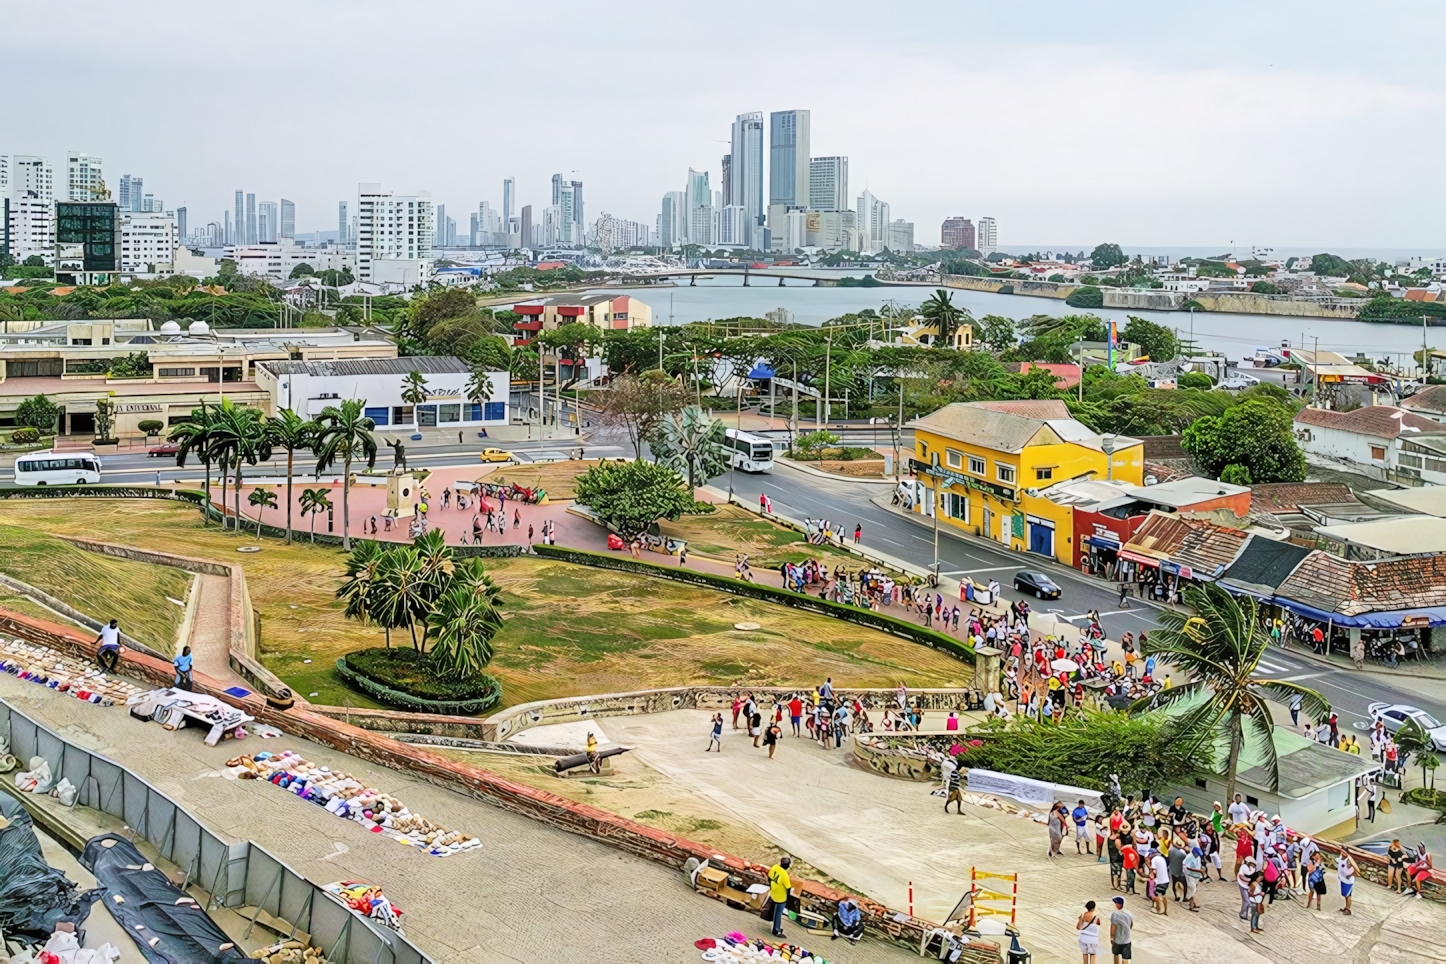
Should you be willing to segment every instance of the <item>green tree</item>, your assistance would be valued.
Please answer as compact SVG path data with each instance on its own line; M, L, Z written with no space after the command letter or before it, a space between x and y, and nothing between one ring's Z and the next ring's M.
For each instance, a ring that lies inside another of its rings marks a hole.
M478 339L472 343L463 357L475 366L480 366L491 371L506 372L510 371L513 351L507 339L499 335L488 334Z
M1397 731L1394 738L1399 748L1405 753L1414 755L1416 764L1422 767L1423 786L1427 786L1428 774L1430 775L1430 788L1434 790L1434 771L1439 764L1432 738L1429 732L1415 719L1407 719Z
M1139 345L1142 351L1154 362L1168 362L1180 355L1180 345L1173 331L1166 327L1136 316L1129 316L1127 324L1120 334L1124 341Z
M479 364L474 366L464 390L465 396L470 402L484 407L485 415L485 404L491 400L493 395L493 385L490 377L491 371L485 366Z
M807 457L811 457L825 449L837 445L840 440L839 436L826 430L818 430L801 435L796 442L796 448Z
M1002 351L1015 345L1016 341L1015 325L1013 319L993 314L983 316L975 326L975 341L992 351Z
M204 401L201 407L192 411L187 419L173 428L168 435L169 440L178 444L177 466L183 468L189 455L194 453L205 466L205 479L206 511L203 515L203 526L208 525L211 506L211 467L219 459L215 444L215 428L218 416ZM224 529L224 511L222 524Z
M315 275L314 269L308 264L304 263L300 263L294 267L289 276L290 279L297 279Z
M111 441L111 434L114 427L114 402L107 398L99 398L95 402L96 409L94 418L96 437L99 441L107 442Z
M1103 243L1096 246L1091 253L1089 260L1093 269L1099 270L1124 265L1128 260L1119 244L1111 243Z
M387 555L387 548L377 540L360 539L348 555L341 584L336 591L336 598L345 602L344 617L357 620L364 625L373 620L373 614L384 606L384 585L380 575L383 556ZM303 512L312 514L330 506L325 489L306 489L302 495ZM390 627L384 627L386 631L386 646L390 649Z
M1250 486L1252 482L1249 468L1238 463L1232 463L1225 466L1220 475L1220 481L1228 484Z
M592 324L573 322L539 334L538 341L543 345L554 350L558 358L569 362L572 374L562 388L571 387L578 379L582 361L590 347L598 341L599 330Z
M248 497L249 504L257 508L257 535L260 539L262 524L262 518L265 508L277 508L277 498L275 493L267 489L257 488L252 491Z
M317 477L340 460L343 464L343 548L349 552L351 547L349 524L349 495L353 462L364 459L369 470L375 466L377 447L374 435L375 422L364 415L364 400L343 400L339 406L326 406L317 420L320 426L313 446L318 459L316 471Z
M1306 474L1306 462L1293 434L1293 410L1288 406L1260 397L1252 397L1228 408L1221 415L1201 417L1184 429L1181 446L1208 472L1217 477L1230 464L1239 464L1247 470L1254 484L1304 481Z
M477 311L476 297L469 291L456 288L442 288L412 301L399 328L399 332L417 340L425 340L432 325L443 320L471 315Z
M1067 305L1078 308L1091 309L1098 309L1104 306L1103 293L1099 287L1092 285L1083 285L1070 293L1065 300Z
M319 425L314 421L304 419L287 407L268 420L266 429L273 447L283 449L287 454L286 513L286 544L292 544L292 516L294 461L296 451L310 448L314 442Z
M303 490L299 502L302 515L311 517L310 525L311 541L314 545L315 529L315 517L318 513L330 511L332 507L327 488L308 488Z
M137 428L148 437L157 435L166 425L163 421L156 419L141 420L137 424Z
M493 657L492 640L502 627L500 591L487 574L480 559L471 557L458 565L446 591L438 598L426 618L427 634L431 640L430 661L434 672L438 677L464 680L481 676Z
M1186 588L1185 601L1190 612L1166 609L1156 616L1162 628L1151 631L1144 651L1171 664L1187 680L1134 705L1134 712L1179 704L1182 712L1178 719L1182 746L1200 763L1212 762L1217 741L1226 743L1226 800L1233 799L1242 754L1248 738L1258 751L1272 792L1279 788L1279 768L1274 739L1274 725L1268 702L1287 703L1298 697L1307 716L1319 721L1329 717L1330 704L1319 692L1296 683L1255 676L1270 640L1262 628L1257 602L1248 596L1236 597L1216 582Z
M1198 371L1192 371L1181 374L1176 382L1180 389L1193 389L1210 390L1214 385L1214 381L1207 373Z
M233 474L232 483L235 509L234 528L239 531L242 523L241 506L241 492L245 464L254 465L271 457L271 442L266 429L266 424L259 410L251 407L231 404L224 397L218 409L215 427L217 442L226 454ZM223 507L225 482L223 477Z
M413 406L414 412L414 428L420 430L420 411L419 407L428 401L427 381L420 370L411 370L404 376L401 397L403 402Z
M694 496L684 479L673 469L641 460L627 462L601 462L578 477L575 484L576 501L589 507L607 527L628 540L642 534L660 519L674 520L694 505Z
M1266 295L1274 295L1286 293L1283 289L1271 282L1263 280L1259 280L1252 283L1250 290L1254 293Z
M614 379L607 390L593 396L600 410L600 418L605 422L624 427L635 450L635 458L641 458L641 445L652 439L662 419L683 409L690 402L688 393L679 382L662 371L655 369L638 376L625 375Z
M690 489L706 483L708 479L726 472L731 461L725 427L721 421L711 418L699 406L688 406L680 412L667 415L660 423L649 443L658 464L671 468L686 478Z
M20 425L34 428L43 434L51 434L55 432L61 410L43 394L37 394L21 402L16 408L15 415L16 422Z
M390 549L382 555L376 577L379 583L377 598L371 611L371 618L387 629L408 629L414 649L420 652L423 648L416 632L417 624L423 621L430 610L433 594L421 571L421 557L415 546L403 546Z
M921 305L920 314L937 329L937 337L934 343L935 347L952 347L954 335L960 325L972 319L968 312L953 303L951 293L943 289L938 289Z
M38 255L31 255L22 262L22 267L46 267L45 263L42 257Z

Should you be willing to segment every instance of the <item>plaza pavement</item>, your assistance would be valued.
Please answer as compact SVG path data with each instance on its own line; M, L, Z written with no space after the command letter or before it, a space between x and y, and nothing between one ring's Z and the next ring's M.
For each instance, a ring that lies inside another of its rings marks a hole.
M201 729L170 730L131 719L123 706L102 709L0 672L0 698L67 739L132 769L225 839L254 840L314 883L354 879L378 883L403 911L407 935L438 962L592 962L652 964L698 960L692 941L736 930L766 937L767 923L690 891L681 872L399 773L293 738L243 740L206 748ZM234 754L293 749L312 761L363 777L431 820L479 836L484 848L443 859L430 857L326 812L264 782L234 780L223 765ZM870 940L857 947L818 947L840 964L884 964L913 958L906 950Z
M842 884L895 907L907 908L910 882L917 915L940 921L969 887L970 868L1019 875L1020 921L1024 943L1039 964L1079 959L1073 924L1089 899L1110 910L1108 866L1076 854L1068 840L1063 858L1047 860L1047 834L1042 824L988 808L967 805L963 816L943 813L942 802L925 784L881 776L855 762L849 748L825 751L812 742L787 735L772 761L740 733L725 728L722 753L705 753L708 712L680 711L601 720L612 742L636 748L625 765L647 764L687 787ZM1364 880L1357 887L1353 917L1336 912L1343 904L1332 872L1324 913L1305 912L1301 902L1277 903L1265 918L1265 934L1252 936L1238 916L1239 892L1226 866L1227 882L1201 885L1202 912L1193 914L1171 901L1168 919L1152 915L1144 896L1128 898L1135 921L1135 960L1214 964L1280 961L1314 964L1333 957L1366 964L1446 960L1446 906L1400 897Z

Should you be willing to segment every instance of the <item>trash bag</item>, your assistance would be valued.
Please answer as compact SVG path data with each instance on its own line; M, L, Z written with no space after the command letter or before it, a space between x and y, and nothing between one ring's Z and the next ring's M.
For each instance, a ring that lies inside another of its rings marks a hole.
M0 792L0 816L5 824L0 829L0 930L9 939L30 945L46 943L59 922L69 922L79 926L89 914L93 903L102 893L101 888L78 893L78 885L45 861L30 815L16 799Z
M105 890L104 904L115 919L135 941L140 952L150 964L214 964L218 962L240 962L248 960L195 901L146 860L130 841L115 834L102 834L88 841L80 858L81 865L92 872Z

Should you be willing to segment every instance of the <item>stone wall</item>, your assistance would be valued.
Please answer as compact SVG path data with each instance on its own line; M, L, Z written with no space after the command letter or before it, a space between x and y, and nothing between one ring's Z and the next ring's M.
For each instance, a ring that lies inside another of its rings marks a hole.
M1311 317L1321 317L1354 320L1367 302L1363 298L1359 305L1325 305L1314 302L1272 298L1251 292L1200 292L1192 295L1192 299L1208 311Z
M1107 308L1142 310L1179 310L1185 299L1185 294L1157 289L1143 289L1102 287L1103 305Z

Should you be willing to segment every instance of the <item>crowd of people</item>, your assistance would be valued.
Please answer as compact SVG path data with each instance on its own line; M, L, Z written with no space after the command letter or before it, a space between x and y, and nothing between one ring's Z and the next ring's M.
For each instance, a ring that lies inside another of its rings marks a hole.
M812 690L795 692L765 708L754 692L739 692L731 703L732 730L744 730L755 748L766 748L772 760L787 727L794 738L806 737L827 750L842 748L847 737L855 733L873 733L873 724L867 710L859 699L843 697L836 693L831 678ZM722 752L723 715L719 712L710 721L710 740L707 750Z
M472 512L470 527L465 525L459 539L461 545L482 545L487 532L502 536L509 532L508 488L492 485L473 483L469 486L460 484L442 488L439 506L425 486L419 490L416 511L408 523L408 537L414 540L426 534L431 526L431 513L436 506L442 511L454 510L461 513ZM390 515L373 515L363 521L363 532L372 536L392 532L398 520ZM515 497L510 520L510 530L521 530L523 522ZM527 527L528 543L533 540L536 528L531 523ZM497 501L495 505L488 499L486 491L493 492Z

